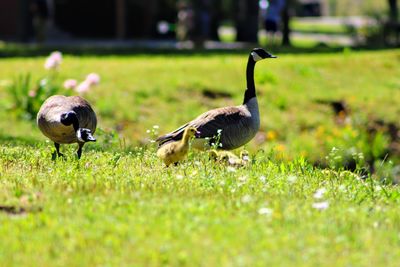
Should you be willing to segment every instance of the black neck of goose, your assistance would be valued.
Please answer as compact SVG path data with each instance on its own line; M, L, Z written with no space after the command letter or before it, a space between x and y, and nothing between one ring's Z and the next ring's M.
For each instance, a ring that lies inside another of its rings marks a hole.
M246 74L247 88L245 92L244 97L243 104L245 104L252 98L256 97L256 94L254 80L254 73L255 63L256 63L253 58L252 55L249 55L246 71Z

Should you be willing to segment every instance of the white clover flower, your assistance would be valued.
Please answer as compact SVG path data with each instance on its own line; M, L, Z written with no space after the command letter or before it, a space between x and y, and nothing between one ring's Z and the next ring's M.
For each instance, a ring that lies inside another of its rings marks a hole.
M269 216L272 215L273 211L272 209L264 207L263 207L258 210L258 214L263 215Z
M218 129L217 132L218 134L222 133L222 129Z
M176 179L181 180L185 177L182 175L178 175L177 174Z
M77 80L73 79L68 79L64 81L63 85L65 89L74 89L77 85L78 84Z
M159 129L159 125L154 125L153 128L155 129Z
M99 84L100 80L100 76L96 73L91 73L87 75L86 80L90 85L95 85Z
M328 208L329 207L329 203L326 201L324 202L317 202L312 204L312 207L318 210L324 210Z
M50 55L46 60L44 65L45 69L57 69L61 63L62 61L62 56L61 52L57 51L55 51L50 54Z
M259 177L259 180L263 183L267 182L266 181L266 177L263 175Z
M315 192L313 196L315 199L319 199L323 198L324 194L326 193L326 189L325 188L321 188L319 189Z
M86 81L81 82L76 88L75 86L75 91L79 93L84 93L90 90L90 84Z

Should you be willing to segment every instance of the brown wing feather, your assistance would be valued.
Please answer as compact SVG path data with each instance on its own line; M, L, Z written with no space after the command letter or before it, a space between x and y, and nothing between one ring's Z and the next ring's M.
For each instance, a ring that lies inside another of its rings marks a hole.
M201 133L196 138L210 138L214 137L218 135L218 130L220 129L223 131L233 125L236 125L245 114L241 108L235 106L230 107L226 107L214 109L206 112L202 114L195 119L180 127L176 130L170 133L160 137L157 140L160 146L169 142L174 141L180 140L182 138L184 130L188 127L194 127Z

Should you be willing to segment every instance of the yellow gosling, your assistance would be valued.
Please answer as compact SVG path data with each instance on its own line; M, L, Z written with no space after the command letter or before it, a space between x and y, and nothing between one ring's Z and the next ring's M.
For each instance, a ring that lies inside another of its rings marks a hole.
M240 153L240 158L243 164L244 165L245 165L249 164L250 160L249 154L247 150L242 150Z
M210 158L211 160L227 165L235 167L241 167L247 165L249 159L248 156L248 152L246 151L242 151L240 155L240 159L237 155L229 151L222 151L212 150L209 152Z
M159 148L157 152L157 156L161 159L163 160L167 167L171 164L176 164L180 161L184 160L186 158L189 148L189 140L193 137L195 137L196 133L198 133L196 128L192 127L188 127L190 128L185 129L183 136L181 140L168 143Z

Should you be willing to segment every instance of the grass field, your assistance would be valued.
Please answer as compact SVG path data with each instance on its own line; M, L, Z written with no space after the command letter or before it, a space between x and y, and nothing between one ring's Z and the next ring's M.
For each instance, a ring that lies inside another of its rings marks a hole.
M79 56L66 55L55 81L60 84L67 78L83 79L89 72L98 72L102 82L84 95L93 105L99 117L98 143L85 145L81 161L74 159L75 146L62 146L67 159L51 161L53 146L41 134L35 124L12 111L13 103L5 88L17 74L30 72L34 81L49 74L43 68L44 57L0 58L0 105L6 108L0 114L0 261L2 266L311 266L397 266L400 259L400 191L397 185L390 183L400 158L395 154L380 160L389 143L387 132L381 131L371 137L367 132L368 123L378 119L397 124L400 113L400 50L357 52L346 50L342 53L320 54L276 54L280 58L257 63L255 78L261 113L261 129L258 137L246 146L251 156L251 165L237 169L213 164L204 153L191 152L187 161L176 167L166 169L155 156L155 144L148 141L157 135L172 130L198 114L214 107L241 103L245 80L246 53L198 53L191 55ZM351 108L350 122L338 124L331 108L317 101L345 100ZM352 173L339 168L346 155L356 156L357 169ZM372 158L377 171L371 176L360 178L364 160ZM205 92L224 93L225 97L211 98ZM322 169L312 166L318 162L331 168Z

